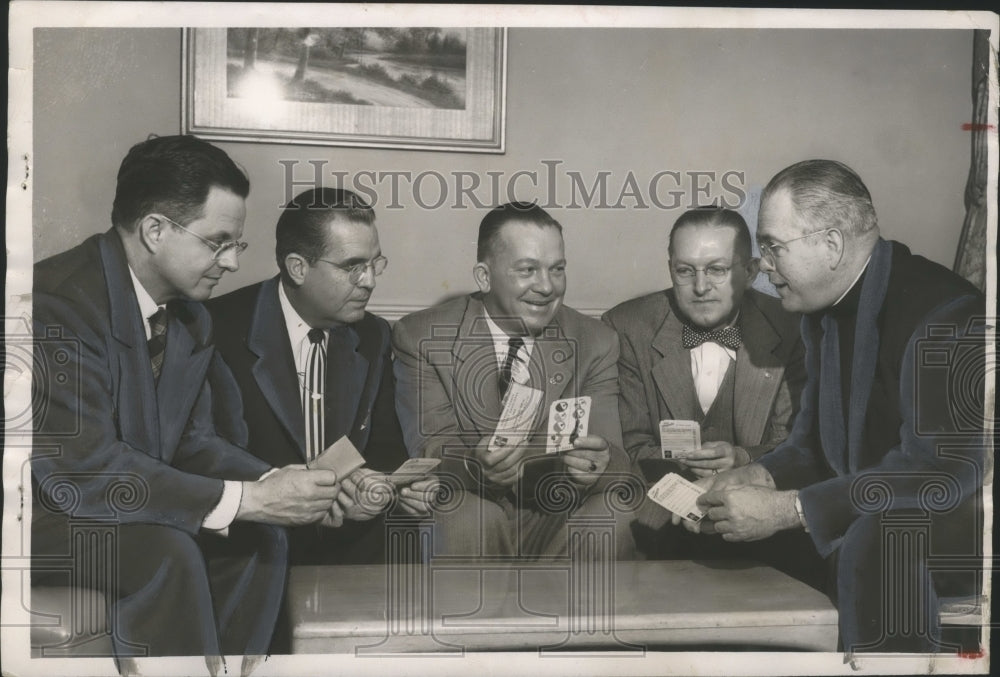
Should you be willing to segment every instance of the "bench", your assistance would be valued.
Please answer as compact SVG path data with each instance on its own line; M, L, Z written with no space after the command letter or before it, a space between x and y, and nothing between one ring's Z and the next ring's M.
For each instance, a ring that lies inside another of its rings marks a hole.
M825 595L771 568L750 562L664 561L612 562L606 571L571 566L569 562L451 561L435 559L429 565L296 567L291 571L287 597L293 653L350 653L382 655L401 653L456 653L486 650L552 651L596 650L628 653L648 650L781 650L836 651L837 613Z

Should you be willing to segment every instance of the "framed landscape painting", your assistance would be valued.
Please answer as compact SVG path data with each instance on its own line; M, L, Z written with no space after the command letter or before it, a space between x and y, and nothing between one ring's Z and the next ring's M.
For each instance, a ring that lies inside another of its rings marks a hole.
M383 27L379 28L231 28L186 28L183 45L182 130L208 139L483 152L504 152L506 29L488 28Z

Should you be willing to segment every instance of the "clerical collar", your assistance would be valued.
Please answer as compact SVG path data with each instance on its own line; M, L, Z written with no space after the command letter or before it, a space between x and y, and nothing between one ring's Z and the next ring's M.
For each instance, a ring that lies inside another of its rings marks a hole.
M850 286L832 306L831 311L838 315L853 314L857 310L859 303L864 279L871 260L871 256L869 256L864 265Z

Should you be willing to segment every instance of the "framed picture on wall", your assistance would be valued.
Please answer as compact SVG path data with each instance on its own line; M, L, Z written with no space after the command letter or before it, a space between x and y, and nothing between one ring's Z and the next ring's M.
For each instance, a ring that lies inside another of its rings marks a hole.
M182 130L208 139L303 144L354 146L503 153L506 58L506 29L497 28L440 28L394 27L372 28L193 28L183 31Z

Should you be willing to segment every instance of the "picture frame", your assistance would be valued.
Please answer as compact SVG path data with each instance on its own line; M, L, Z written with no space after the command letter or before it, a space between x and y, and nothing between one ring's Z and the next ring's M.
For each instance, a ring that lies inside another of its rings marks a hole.
M392 28L184 28L182 56L182 131L212 140L496 153L505 151L506 28Z

